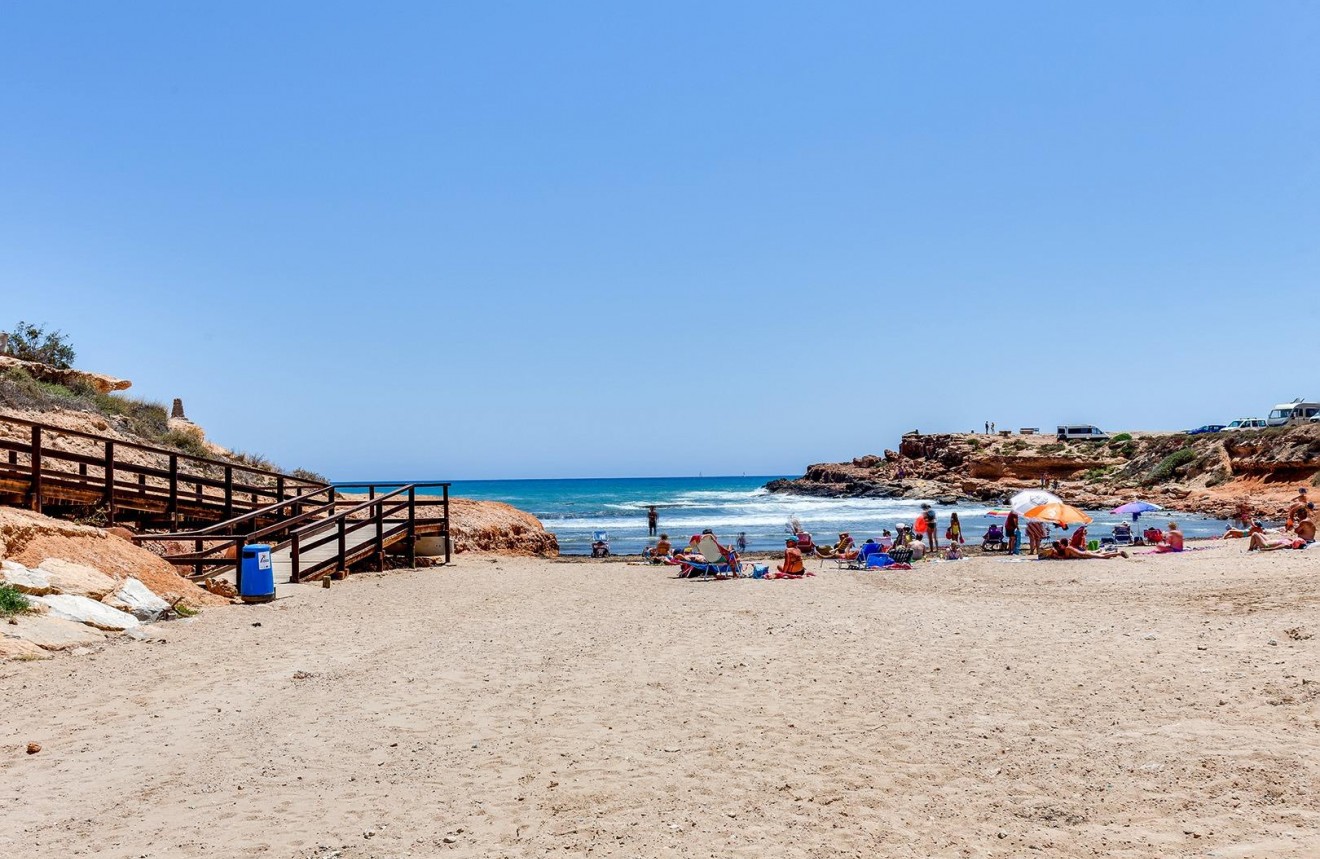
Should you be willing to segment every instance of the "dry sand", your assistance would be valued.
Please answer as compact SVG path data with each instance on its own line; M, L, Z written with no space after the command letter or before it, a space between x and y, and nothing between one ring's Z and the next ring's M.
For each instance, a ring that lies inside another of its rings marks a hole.
M7 857L353 857L546 855L815 857L1320 856L1320 617L1320 550L1249 556L1235 543L1189 554L1108 562L1014 562L985 558L891 574L826 571L807 581L687 582L658 567L463 556L453 568L359 576L326 590L309 586L272 606L213 608L195 620L153 626L162 642L120 641L95 654L0 667L0 855Z

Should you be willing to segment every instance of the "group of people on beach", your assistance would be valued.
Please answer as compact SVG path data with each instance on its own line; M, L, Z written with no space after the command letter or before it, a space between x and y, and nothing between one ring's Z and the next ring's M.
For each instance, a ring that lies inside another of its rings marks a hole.
M947 560L961 560L966 542L957 512L952 512L943 536L947 542L941 554L937 512L928 504L922 504L922 512L912 526L898 525L895 533L883 528L879 538L869 538L859 546L848 532L839 532L838 541L830 545L816 545L810 533L800 529L786 537L783 561L771 577L800 577L808 574L804 560L811 557L849 561L865 558L873 552L885 553L894 564L902 565L940 555ZM1222 537L1248 539L1248 552L1307 548L1316 542L1315 505L1308 499L1308 490L1303 487L1289 504L1286 521L1282 529L1270 529L1251 515L1251 508L1244 502ZM1085 523L1059 539L1051 539L1047 524L1037 518L1026 521L1027 553L1043 560L1105 560L1130 557L1114 538L1105 538L1110 547L1091 541ZM746 549L745 535L739 535L737 548L723 546L709 528L693 536L685 548L676 552L667 534L660 534L655 546L648 546L643 555L648 561L679 565L689 572L698 566L727 565ZM1022 555L1022 517L1014 510L1006 515L1004 526L990 525L982 545L1003 543L1008 555ZM1140 535L1154 553L1178 553L1187 550L1185 536L1177 522L1170 521L1166 529L1148 528ZM1115 538L1122 529L1125 543L1133 543L1130 525L1115 526ZM655 508L651 508L649 518L654 532ZM1061 528L1066 533L1070 526L1062 523Z
M1307 487L1299 487L1297 495L1290 501L1285 522L1281 529L1268 529L1260 520L1253 517L1249 505L1240 504L1234 520L1226 529L1222 539L1248 539L1247 551L1272 551L1284 549L1306 549L1316 542L1315 504L1309 500Z

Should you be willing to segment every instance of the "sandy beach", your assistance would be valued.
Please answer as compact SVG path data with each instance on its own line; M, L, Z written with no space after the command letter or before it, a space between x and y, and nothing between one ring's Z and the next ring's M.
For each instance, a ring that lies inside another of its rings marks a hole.
M450 568L358 575L331 588L305 587L271 606L212 608L197 618L152 626L151 641L119 640L95 653L1 666L0 857L333 857L609 855L637 856L1154 857L1320 856L1320 629L1315 551L1246 556L1238 541L1178 556L1063 563L980 558L892 573L824 571L804 581L688 582L664 568L463 555Z

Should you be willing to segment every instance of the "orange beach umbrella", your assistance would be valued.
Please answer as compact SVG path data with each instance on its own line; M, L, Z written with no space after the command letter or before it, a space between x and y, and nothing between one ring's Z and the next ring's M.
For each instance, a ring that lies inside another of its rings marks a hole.
M1033 507L1022 514L1025 518L1045 521L1060 525L1089 524L1094 520L1084 512L1076 508L1060 502Z

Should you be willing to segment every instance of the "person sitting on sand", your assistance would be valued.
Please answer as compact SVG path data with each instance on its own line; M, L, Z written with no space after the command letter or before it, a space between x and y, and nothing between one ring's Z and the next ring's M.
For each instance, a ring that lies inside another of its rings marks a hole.
M1170 522L1166 533L1164 542L1155 547L1156 553L1171 553L1184 551L1184 536L1176 522Z
M961 548L961 543L955 540L950 542L949 547L946 551L944 556L946 560L954 561L962 559Z
M877 540L881 550L887 552L893 548L895 542L891 532L887 529L883 529L881 537Z
M801 576L806 572L797 536L789 536L786 541L784 562L776 568L779 574L786 576Z
M1055 543L1055 553L1060 553L1063 559L1112 559L1118 557L1129 558L1127 551L1116 551L1094 552L1077 548L1064 541L1060 540Z
M657 561L665 559L671 555L673 550L667 534L661 533L659 539L654 547L649 547L645 550L644 554L646 558L652 561Z
M1077 549L1086 549L1087 543L1087 529L1085 525L1079 525L1076 531L1071 537L1069 541L1069 545Z

